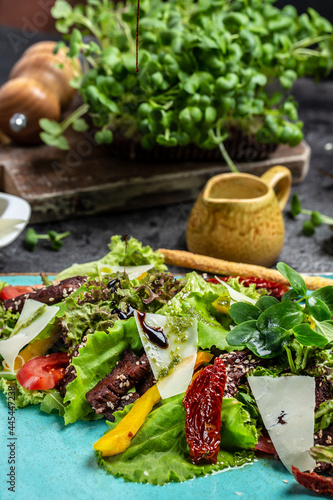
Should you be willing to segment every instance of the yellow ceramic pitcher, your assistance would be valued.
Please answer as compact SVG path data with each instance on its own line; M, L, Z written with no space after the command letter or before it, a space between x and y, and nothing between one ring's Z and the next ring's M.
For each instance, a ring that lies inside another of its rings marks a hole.
M260 177L244 173L226 173L215 176L210 179L199 196L193 208L188 221L186 237L188 249L192 252L232 261L255 264L269 267L274 264L283 246L285 234L282 211L288 200L291 184L291 175L290 170L282 166L275 166L267 171Z

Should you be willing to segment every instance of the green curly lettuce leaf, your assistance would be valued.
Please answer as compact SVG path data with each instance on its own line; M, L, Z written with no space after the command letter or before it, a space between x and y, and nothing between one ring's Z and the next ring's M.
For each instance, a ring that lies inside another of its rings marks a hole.
M126 248L126 242L122 240L120 235L116 235L111 238L109 246L110 251L102 258L98 260L82 264L74 264L61 272L54 278L57 280L62 280L77 275L93 277L98 277L98 266L101 265L109 266L116 265L124 265L126 259L126 266L132 266L150 264L154 265L155 269L162 271L167 270L167 267L163 264L164 258L161 254L152 250L150 246L145 246L139 241L132 237L128 239Z
M40 406L40 410L46 413L50 414L53 412L57 412L60 416L64 416L65 407L63 403L63 399L59 391L55 389L51 390L49 390L42 401Z
M5 395L7 398L8 393L15 390L15 398L12 400L15 401L15 407L24 407L30 405L36 405L41 403L46 395L46 392L42 391L34 390L28 390L23 387L15 380L10 381L0 377L0 389Z
M3 340L7 339L11 334L17 321L19 317L19 313L14 313L10 311L5 309L1 303L0 305L0 339Z
M242 405L238 402L223 400L222 411L223 425L227 434L230 428L240 450L232 452L222 449L218 453L217 464L193 465L190 460L185 434L185 411L182 404L183 394L162 401L151 411L142 427L133 439L129 448L121 454L110 457L103 458L97 453L98 461L107 471L115 476L119 476L128 481L161 485L171 482L180 482L213 473L229 467L240 466L253 461L253 452L248 450L250 442L257 443L253 440L254 430L248 424L249 416L245 410L237 414L243 422L233 422L234 409L235 405ZM108 423L112 430L128 412L130 407L126 407L124 411L115 413L116 419L114 423ZM245 429L250 429L249 434L245 436Z
M79 349L79 355L73 358L71 363L75 368L77 376L73 381L68 384L63 404L68 403L65 407L64 417L66 425L77 420L94 419L95 415L93 410L85 398L86 393L90 390L95 387L98 382L112 371L116 364L122 357L123 351L127 348L137 352L143 347L136 327L135 319L133 317L128 320L116 321L113 327L106 332L96 332L92 335L87 335L87 342L85 346Z

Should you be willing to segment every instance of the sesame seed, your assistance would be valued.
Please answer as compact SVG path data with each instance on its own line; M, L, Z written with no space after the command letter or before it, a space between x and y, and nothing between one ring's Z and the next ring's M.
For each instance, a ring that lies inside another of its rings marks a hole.
M288 480L283 479L285 480L282 481L286 484L288 484Z

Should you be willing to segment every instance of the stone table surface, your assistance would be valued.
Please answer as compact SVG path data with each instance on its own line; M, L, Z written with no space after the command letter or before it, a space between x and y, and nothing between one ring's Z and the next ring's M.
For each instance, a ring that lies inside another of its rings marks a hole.
M194 202L190 201L165 206L120 213L113 213L30 226L42 233L54 228L57 232L70 231L72 235L65 240L63 248L58 252L51 250L46 242L41 241L34 252L30 252L23 247L24 233L12 244L0 250L0 273L57 272L75 262L80 263L101 258L107 251L111 235L117 234L133 236L154 248L186 249L185 233L187 220ZM297 192L304 208L316 210L333 217L333 81L326 80L316 84L310 80L300 80L295 86L293 92L299 104L300 119L304 121L304 137L312 149L311 163L308 175L301 184L293 186L292 192ZM284 213L286 232L285 244L279 258L300 272L313 273L333 272L333 232L325 225L318 228L314 236L308 237L302 234L303 215L293 221L289 214L290 207L289 202ZM0 85L6 81L10 68L27 46L22 41L14 50L12 40L7 34L13 32L7 28L0 28ZM40 40L37 35L33 40L25 41L30 44Z

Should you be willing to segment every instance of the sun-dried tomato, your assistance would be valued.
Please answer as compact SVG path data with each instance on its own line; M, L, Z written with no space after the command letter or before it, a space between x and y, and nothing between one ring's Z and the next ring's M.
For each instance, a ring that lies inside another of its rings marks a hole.
M239 280L242 285L246 287L253 283L255 284L257 289L263 288L267 290L271 296L273 296L279 300L280 300L285 292L289 289L288 286L276 282L255 277L249 277L245 278L240 276ZM215 278L207 278L207 282L218 283L218 280ZM230 276L226 277L222 277L218 279L224 281L228 281L228 279L232 277Z
M214 364L203 368L196 378L194 378L188 388L184 398L183 403L186 413L185 432L190 451L190 456L192 463L196 464L203 463L216 463L220 445L221 413L222 402L226 379L226 370L222 359L216 358Z
M295 478L299 484L319 494L333 496L333 477L327 477L321 476L314 472L302 472L296 467L292 466L292 472Z

